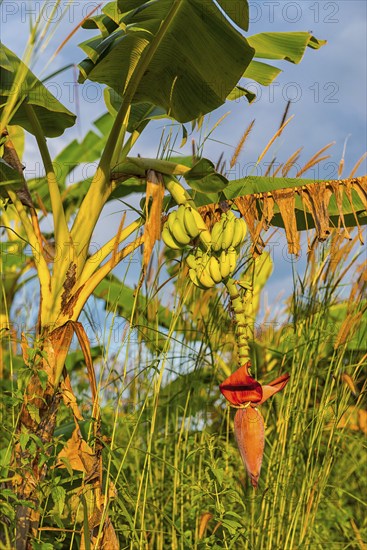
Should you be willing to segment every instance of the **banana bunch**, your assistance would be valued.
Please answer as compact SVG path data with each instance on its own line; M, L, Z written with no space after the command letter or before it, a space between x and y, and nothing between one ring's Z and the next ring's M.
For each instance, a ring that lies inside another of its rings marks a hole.
M217 284L228 278L234 271L236 267L237 257L237 252L234 247L230 246L228 250L222 250L219 254L213 253L210 251L204 252L198 248L195 254L192 253L187 256L186 261L189 267L189 275L192 282L200 288L205 289L213 288Z
M192 240L198 237L203 245L208 249L211 245L211 236L204 221L198 211L188 205L180 205L178 209L170 213L162 229L162 238L164 242L169 248L177 250L181 249L188 245Z
M226 213L222 213L220 221L215 223L212 229L211 237L212 243L211 247L214 252L218 252L222 250L227 250L230 248L237 248L243 241L247 231L247 225L243 218L237 218L231 210Z

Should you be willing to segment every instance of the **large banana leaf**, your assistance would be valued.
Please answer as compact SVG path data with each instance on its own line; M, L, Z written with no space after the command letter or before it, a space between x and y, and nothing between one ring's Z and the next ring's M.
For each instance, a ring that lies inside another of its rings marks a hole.
M231 181L220 190L216 185L218 179L212 164L205 160L208 171L203 170L200 187L189 176L195 171L195 167L185 172L186 167L178 162L173 162L139 158L128 158L115 169L126 177L131 176L143 178L148 168L170 175L184 175L187 182L193 189L192 193L198 207L227 200L234 201L247 223L255 247L261 248L261 231L268 228L270 224L285 228L290 253L299 253L299 231L312 228L316 228L319 239L324 240L330 232L330 227L341 227L345 228L367 224L367 176L343 180L319 181L311 179L279 177L258 177L252 176ZM126 182L122 182L122 190Z
M18 93L15 110L10 114L10 119L5 121L5 124L19 125L31 133L34 133L26 112L24 108L25 103L33 107L45 135L49 137L55 137L61 135L65 129L74 125L76 116L60 103L14 53L0 42L1 49L0 64L0 116L3 116L5 106L10 97L11 99L14 93ZM24 79L19 82L19 75L24 75Z
M248 42L255 50L255 54L254 58L244 72L243 77L254 80L263 85L268 86L275 80L282 70L270 64L258 61L259 59L283 60L297 64L301 62L307 47L314 49L318 49L327 43L325 40L319 40L308 32L269 32L267 33L261 33L247 37ZM252 98L246 94L242 94L247 96L250 103L256 96Z
M115 18L120 26L107 36L108 28L107 20L103 20L103 35L84 42L81 46L88 56L80 65L80 82L89 79L106 84L120 94L124 94L128 88L133 97L133 103L146 102L163 108L168 115L181 122L190 121L217 108L225 102L227 96L235 86L253 57L254 51L243 36L236 30L212 1L204 2L197 0L161 0L145 2L117 2L122 14ZM223 2L222 7L230 17L235 18L233 9L226 7L231 3ZM245 6L243 26L247 27L246 16L247 2L242 0L241 5ZM101 21L94 20L94 24L102 25Z

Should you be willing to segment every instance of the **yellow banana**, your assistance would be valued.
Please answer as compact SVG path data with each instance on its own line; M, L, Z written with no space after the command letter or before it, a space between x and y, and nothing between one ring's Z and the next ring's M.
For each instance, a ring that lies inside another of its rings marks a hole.
M212 250L217 251L221 250L222 244L223 235L224 227L223 228L224 221L222 218L221 220L215 223L212 229L211 237L212 243Z
M197 271L195 269L191 268L190 270L189 268L189 276L194 285L200 288L202 288L201 284L200 283L197 275Z
M196 269L194 270L198 269L199 265L197 261L197 259L194 254L190 254L186 257L186 261L189 267L189 268Z
M242 218L243 217L239 218L239 220L243 227L243 234L242 241L245 237L247 232L247 225L244 219Z
M230 264L229 257L226 251L224 249L221 253L220 258L220 269L222 277L222 279L226 279L230 274Z
M234 235L235 225L235 218L231 216L228 215L230 213L228 213L226 222L224 226L223 236L221 246L222 244L222 250L227 250L232 244L233 239Z
M182 224L184 223L184 219L185 211L186 210L185 205L182 205L182 204L178 207L177 212L176 219L178 219Z
M166 222L168 227L172 234L173 224L176 219L177 215L177 210L173 211L169 214L167 219Z
M234 233L232 242L232 246L235 248L241 244L244 238L244 227L240 219L236 218L234 222L235 227L234 229Z
M203 287L208 289L213 287L215 286L215 282L214 281L210 275L209 271L208 264L203 267L204 268L200 268L197 272L197 276L199 281L202 286Z
M219 261L216 256L211 256L209 262L209 269L210 275L215 283L217 284L221 282L222 282L222 277L220 269L220 265Z
M184 228L184 225L179 220L177 216L172 225L172 227L171 232L173 236L180 245L185 246L189 244L191 240L191 238L186 232Z
M194 217L197 227L200 230L198 231L203 231L207 230L207 227L203 219L198 211L193 208L189 207L191 210L192 216Z
M189 206L187 206L184 211L184 224L186 231L191 237L191 238L195 238L199 235L201 230L198 226L197 221L197 219L193 213L194 209Z
M209 231L207 230L205 230L200 232L199 238L205 249L209 249L210 248L212 243L211 240L211 235Z
M177 250L181 249L182 247L175 239L172 234L168 226L167 221L163 226L161 236L164 242L167 246L167 247L172 249Z
M212 238L210 232L207 227L203 219L200 215L199 212L190 206L185 209L188 211L185 218L185 225L187 232L191 235L190 231L194 232L194 223L196 226L196 236L199 237L200 241L204 246L204 248L210 248L212 242ZM191 225L186 225L187 223ZM190 221L193 220L193 222Z

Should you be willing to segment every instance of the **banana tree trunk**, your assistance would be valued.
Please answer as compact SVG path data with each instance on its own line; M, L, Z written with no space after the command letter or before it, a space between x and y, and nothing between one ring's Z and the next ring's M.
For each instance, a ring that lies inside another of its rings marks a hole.
M19 505L16 514L16 550L26 550L30 549L29 536L35 536L38 528L40 516L39 508L40 500L39 492L41 483L47 472L47 461L53 450L51 444L56 424L57 413L62 396L58 374L63 368L73 334L72 326L67 324L49 332L47 328L42 329L38 338L39 349L31 351L24 338L22 344L24 362L33 372L26 389L17 428L18 434L25 433L36 442L36 451L30 451L22 448L19 441L16 446L13 455L13 465L15 473L13 480L13 489L19 500L28 501L29 505ZM17 472L23 472L22 476Z

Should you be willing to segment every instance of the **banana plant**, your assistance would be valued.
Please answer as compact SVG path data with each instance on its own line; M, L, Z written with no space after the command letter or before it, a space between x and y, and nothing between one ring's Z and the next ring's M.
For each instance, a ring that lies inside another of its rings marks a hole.
M5 226L12 231L12 219L21 224L25 239L33 254L33 265L38 277L40 296L36 335L33 343L22 340L23 359L29 374L16 432L30 434L38 443L37 451L30 452L20 441L15 447L11 467L15 474L10 481L18 497L16 550L26 548L30 536L36 536L39 522L40 485L47 474L47 462L39 457L52 454L51 443L61 399L71 409L76 427L64 453L79 453L78 466L89 455L88 470L84 470L100 492L102 484L98 443L100 420L97 390L88 340L79 318L88 299L115 267L141 245L145 245L145 267L160 230L163 196L167 190L174 204L182 205L198 219L198 207L224 198L232 201L249 194L256 202L284 187L302 189L309 184L303 181L270 180L228 182L207 159L200 159L191 166L172 161L129 157L129 152L151 119L163 116L171 118L182 124L197 120L240 93L251 96L239 86L242 76L254 78L266 85L277 75L277 71L254 58L283 59L298 64L307 47L316 49L324 44L309 33L269 33L246 38L234 25L247 33L249 20L247 0L240 1L241 17L229 2L201 2L197 0L148 2L140 0L119 0L106 4L101 15L85 20L83 27L100 29L100 35L85 41L81 46L87 57L79 66L81 83L88 79L107 85L106 102L112 114L102 121L111 127L95 153L100 160L94 176L79 189L66 189L65 181L69 168L63 167L61 175L57 174L45 139L58 136L75 123L75 116L50 94L28 67L3 45L0 61L1 75L0 131L2 139L1 182L0 190L4 203ZM74 333L78 338L84 354L92 389L95 445L93 449L83 440L77 423L82 419L64 364ZM88 255L92 235L107 200L141 190L146 191L147 200L144 212L126 226L123 219L117 233L96 253ZM45 171L44 182L26 182L19 152L8 129L16 123L35 136ZM103 497L89 513L90 532L98 531L84 546L118 547L117 537L107 516L107 504ZM57 261L50 262L48 240L41 230L40 218L48 209L52 215L54 239ZM351 183L351 208L354 216L365 196L359 181ZM74 162L90 158L87 142L80 144L73 142ZM237 207L246 219L246 209L239 200ZM203 241L206 229L199 222L198 229ZM70 203L77 207L75 216L70 217ZM337 198L338 216L344 211ZM132 316L138 304L135 300L132 309ZM185 188L184 181L192 189L191 193ZM25 465L25 475L18 474ZM250 220L246 220L251 232Z

